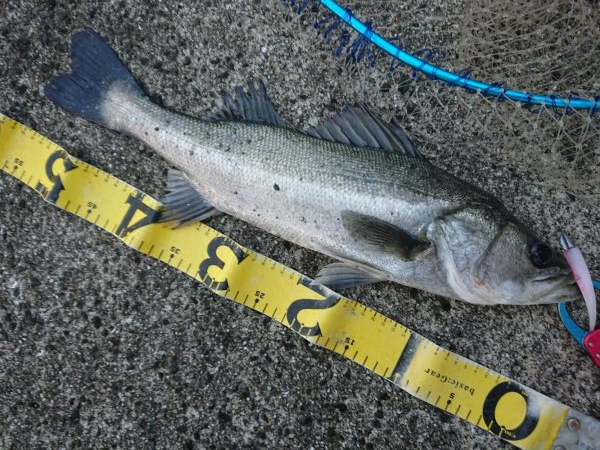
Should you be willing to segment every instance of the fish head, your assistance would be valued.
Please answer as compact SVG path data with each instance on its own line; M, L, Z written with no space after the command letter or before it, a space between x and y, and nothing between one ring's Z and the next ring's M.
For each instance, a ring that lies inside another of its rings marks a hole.
M483 206L467 207L444 216L436 221L436 245L439 260L446 273L447 282L459 298L476 304L511 304L526 305L552 303L582 299L567 263L560 253L539 239L514 217L501 204L493 207Z

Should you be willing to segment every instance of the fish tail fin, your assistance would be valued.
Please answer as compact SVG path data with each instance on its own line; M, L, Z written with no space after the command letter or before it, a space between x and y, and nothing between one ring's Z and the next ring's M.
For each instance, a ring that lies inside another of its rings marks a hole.
M52 79L44 89L44 93L47 98L57 105L71 113L109 128L117 128L111 117L110 107L114 105L109 95L110 90L118 83L119 91L139 97L144 95L134 78L109 45L91 26L72 35L71 52L71 73L60 75Z

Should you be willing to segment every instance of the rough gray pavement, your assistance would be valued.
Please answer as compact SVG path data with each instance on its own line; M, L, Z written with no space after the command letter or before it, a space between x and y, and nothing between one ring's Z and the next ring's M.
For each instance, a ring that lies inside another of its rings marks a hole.
M93 225L44 203L39 196L7 175L0 175L0 448L28 449L91 448L317 448L483 448L513 448L494 436L418 400L375 375L341 357L312 345L269 319L215 295L185 275L127 247ZM67 69L70 34L89 23L107 38L148 92L169 108L200 117L228 89L261 76L281 114L291 123L315 123L348 100L365 100L386 114L394 112L394 98L382 89L385 74L360 68L351 77L339 75L344 70L310 24L290 23L289 5L276 1L128 2L3 1L0 5L0 111L42 133L82 159L113 174L153 196L161 195L167 164L141 144L56 109L39 91L50 77ZM593 416L600 411L600 374L561 326L554 306L524 307L480 307L441 298L397 285L383 284L352 290L348 294L444 346ZM440 147L427 152L439 164L496 194L546 238L557 242L558 232L566 228L589 256L593 273L598 273L598 208L575 200L510 166L488 166L460 149ZM209 224L249 247L312 277L327 259L287 243L228 216L212 219Z

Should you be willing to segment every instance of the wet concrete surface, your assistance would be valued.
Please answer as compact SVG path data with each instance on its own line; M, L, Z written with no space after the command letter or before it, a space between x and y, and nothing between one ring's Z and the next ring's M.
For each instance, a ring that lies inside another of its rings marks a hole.
M6 174L0 174L0 403L0 448L315 448L513 448L496 437L408 395L390 383L339 356L312 345L270 319L216 296L187 276L129 248L96 227L43 202L39 196ZM143 144L62 112L44 98L39 87L67 68L70 35L88 23L105 36L149 94L169 108L197 117L213 107L222 94L256 76L265 80L274 103L289 124L313 124L356 96L391 115L395 100L379 91L385 74L363 68L349 77L310 24L292 20L287 4L276 2L56 2L4 1L0 7L0 111L49 137L75 156L113 174L153 196L160 197L168 165ZM517 307L483 307L445 299L398 285L382 284L353 289L348 294L443 346L593 416L600 411L600 378L597 370L560 325L555 306ZM440 147L434 157L455 173L470 172L471 181L498 195L519 215L534 223L542 236L557 241L558 232L565 227L582 243L586 254L599 254L597 233L589 224L600 212L598 207L571 202L566 194L546 186L543 179L528 179L506 167L490 168L471 155ZM312 277L329 259L290 244L231 217L217 217L208 223L246 246ZM598 259L590 259L592 270L598 268Z

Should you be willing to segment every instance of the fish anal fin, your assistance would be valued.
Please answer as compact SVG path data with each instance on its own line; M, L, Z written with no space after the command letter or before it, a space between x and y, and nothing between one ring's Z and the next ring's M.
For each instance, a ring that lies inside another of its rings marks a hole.
M319 272L314 280L315 283L324 285L335 291L343 290L352 287L365 285L383 281L385 279L364 269L353 266L347 263L336 262L323 267Z
M160 216L159 222L175 222L179 225L183 225L190 222L206 220L214 215L219 213L193 186L185 174L177 169L169 169L167 176L167 184L166 188L167 192L161 200L165 207Z
M346 210L342 212L342 218L343 224L355 241L372 249L397 256L403 260L410 261L416 259L431 247L430 242L407 231L395 225L375 217L351 211Z

